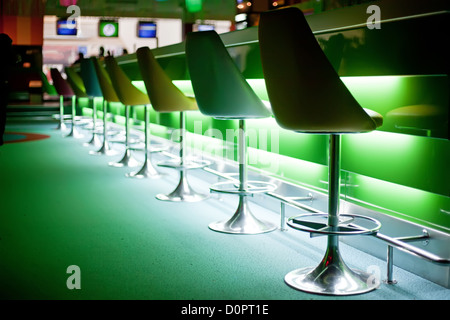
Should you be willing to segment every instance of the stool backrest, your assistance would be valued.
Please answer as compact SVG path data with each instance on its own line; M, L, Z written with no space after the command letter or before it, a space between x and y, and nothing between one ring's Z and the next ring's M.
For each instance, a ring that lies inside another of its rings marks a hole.
M132 106L142 105L146 105L150 104L150 102L147 94L141 91L133 85L130 79L121 68L118 64L115 58L111 56L107 56L105 59L106 69L110 77L112 85L116 93L122 104Z
M72 67L65 67L65 72L67 76L67 80L76 96L79 98L80 97L88 97L83 81L81 77L76 70Z
M81 77L85 86L87 94L92 97L101 97L103 96L93 63L92 59L82 59L80 65L80 71Z
M153 108L159 112L172 112L179 111L198 110L198 109L195 99L185 96L183 92L176 87L155 58L149 47L141 47L136 52L138 63L142 78L145 84L146 90Z
M59 70L55 68L51 68L50 70L50 74L53 82L53 85L60 96L69 97L73 96L75 95L71 87L67 81L63 78Z
M45 92L51 96L55 96L59 94L58 93L54 85L50 84L46 75L41 71L40 70L40 74L42 82L43 92Z
M267 91L274 115L279 125L284 128L296 131L315 133L340 133L363 132L374 130L376 126L374 122L354 98L342 81L322 50L308 24L302 11L294 7L289 7L262 13L260 19L258 30L259 43L263 70Z
M196 99L200 110L203 114L217 118L239 119L254 118L263 118L271 116L271 112L262 102L247 82L228 52L218 34L214 31L203 31L188 33L186 41L186 57L190 76Z
M120 102L120 100L117 95L115 91L108 73L107 72L102 63L99 62L97 58L93 57L90 58L94 67L103 96L106 101L111 102Z

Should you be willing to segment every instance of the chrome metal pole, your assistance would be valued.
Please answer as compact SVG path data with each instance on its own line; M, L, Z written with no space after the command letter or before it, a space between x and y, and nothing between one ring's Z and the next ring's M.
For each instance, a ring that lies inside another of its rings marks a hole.
M341 135L330 134L329 151L329 183L328 212L328 226L333 227L338 226L339 222L339 211L340 189L340 151Z
M151 162L149 154L149 134L150 136L149 129L149 112L148 110L149 106L145 106L144 113L145 122L144 129L144 162L141 168L137 171L125 174L127 177L136 178L160 178L161 174L156 170Z
M288 229L286 227L286 221L285 214L286 204L284 202L280 202L280 230L283 231L287 231Z
M339 135L331 134L329 144L329 162L328 183L329 187L328 202L328 225L333 232L339 224L339 213L340 191L340 148L341 136ZM328 260L332 257L339 255L339 236L333 235L328 235L328 246L327 248L328 252L326 256Z
M187 168L188 164L185 158L186 154L186 116L184 111L180 111L180 138L179 147L180 145L179 154L179 164L177 165L179 172L179 181L177 186L174 191L167 195L165 194L160 194L156 195L156 198L163 201L188 202L193 202L200 201L206 199L208 195L201 194L196 192L189 184L187 178Z
M387 248L387 278L386 283L389 284L396 284L397 282L393 277L393 264L394 266L393 249L394 249L392 246L388 245Z
M251 211L248 205L247 197L249 192L248 188L247 171L247 148L245 120L240 118L239 122L238 145L239 178L239 188L238 186L239 202L238 207L232 217L228 220L211 223L208 227L212 230L225 233L238 234L257 234L269 232L276 230L276 226L268 222L262 221L256 218Z
M126 104L125 115L126 120L125 125L125 151L123 156L122 159L117 162L110 162L109 165L111 166L118 167L122 167L126 166L130 167L134 167L139 165L139 162L132 157L129 142L130 130L129 126L130 110L130 106Z
M240 181L239 188L240 191L244 191L247 190L247 173L246 158L247 150L246 131L245 120L241 119L240 121L239 119L239 143L238 141L239 149L238 159L239 163L239 177Z
M185 158L186 138L186 117L185 112L180 112L180 143L179 156L181 169L180 172L180 181L184 181L186 175L186 171L183 167L185 163Z
M107 156L115 155L119 152L111 148L109 142L107 138L107 108L108 102L105 100L103 100L103 140L102 145L99 150L95 151L88 152L92 155L109 155Z
M65 127L64 120L64 97L65 96L61 95L59 97L59 106L60 120L58 126L54 129L59 130L61 130L62 131L66 129Z
M77 131L75 127L75 122L76 110L75 112L77 98L76 97L75 95L71 97L71 127L70 132L64 137L72 137L79 138L80 136Z
M99 146L100 144L100 143L96 134L96 121L97 117L96 116L96 109L95 98L89 98L89 102L92 103L92 108L93 112L92 119L93 123L92 132L92 136L90 141L85 143L84 142L84 146L92 146L90 145Z

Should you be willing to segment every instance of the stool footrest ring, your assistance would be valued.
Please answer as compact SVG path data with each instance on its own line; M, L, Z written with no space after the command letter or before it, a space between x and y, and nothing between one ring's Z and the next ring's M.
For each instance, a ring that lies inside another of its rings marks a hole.
M348 214L339 214L339 222L338 226L332 227L327 224L328 214L314 213L311 214L304 214L289 218L287 224L291 227L298 230L308 232L312 234L333 235L341 236L358 235L374 235L381 228L381 224L378 220L368 217L360 215Z
M201 169L211 164L211 162L206 160L185 160L181 165L181 161L178 159L172 159L174 160L163 161L165 162L158 163L158 166L164 167L181 170Z
M239 182L225 181L227 182L220 182L215 184L210 187L211 192L225 193L232 194L247 195L251 195L257 193L263 193L270 192L274 191L277 187L275 184L267 182L259 181L247 181L248 187L244 190L239 190Z

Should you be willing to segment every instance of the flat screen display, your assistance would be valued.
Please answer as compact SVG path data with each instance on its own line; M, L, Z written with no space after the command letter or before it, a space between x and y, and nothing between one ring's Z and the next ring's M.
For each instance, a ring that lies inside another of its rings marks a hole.
M197 30L200 31L207 31L214 30L214 25L205 24L201 24L197 26Z
M138 24L137 36L140 38L156 38L156 34L157 28L156 23L153 22L139 21Z
M110 37L115 38L113 37L118 37L119 33L119 24L117 21L101 20L99 22L99 37Z
M58 19L57 22L57 35L77 35L77 25L75 20L71 20L69 21L66 19Z

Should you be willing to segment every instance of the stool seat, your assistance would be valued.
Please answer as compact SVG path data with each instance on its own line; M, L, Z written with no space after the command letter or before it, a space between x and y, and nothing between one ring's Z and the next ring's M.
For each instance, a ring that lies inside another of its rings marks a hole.
M374 122L376 127L377 128L382 126L384 121L384 117L379 113L370 109L366 108L363 108L363 109L369 116Z

